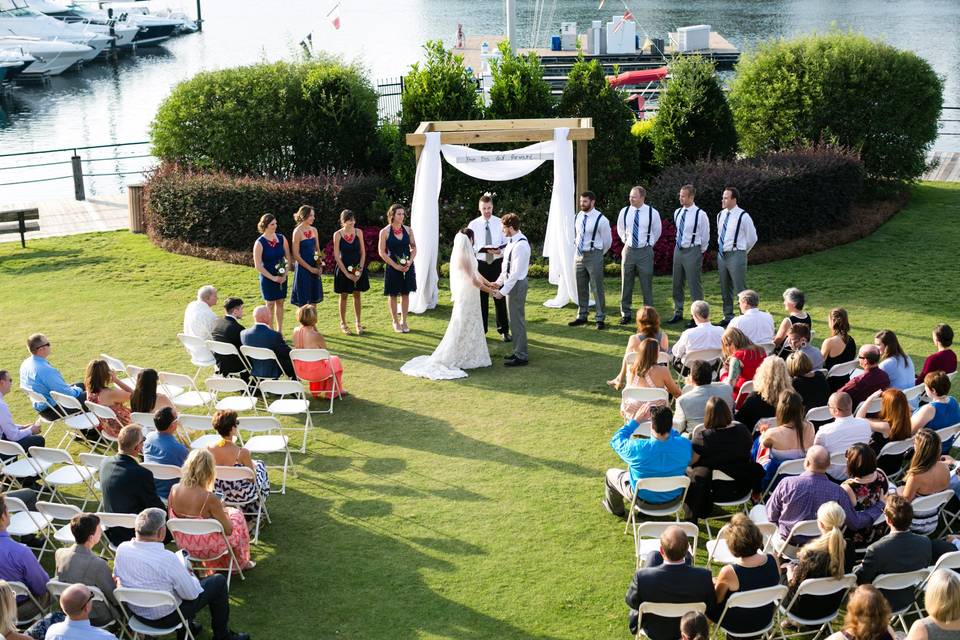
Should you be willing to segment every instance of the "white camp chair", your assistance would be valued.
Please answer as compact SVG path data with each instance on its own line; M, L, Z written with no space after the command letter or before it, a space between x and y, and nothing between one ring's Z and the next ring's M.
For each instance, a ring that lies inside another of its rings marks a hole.
M722 564L732 564L738 560L731 552L725 538L729 525L724 525L720 530L715 539L711 539L706 542L706 548L708 553L707 564L708 568L713 563ZM777 526L769 522L755 523L754 523L760 531L763 539L763 546L757 551L765 551L769 548L770 541L777 531Z
M267 411L274 416L290 416L304 414L303 439L300 452L305 453L308 434L309 429L313 427L309 401L306 396L306 390L301 382L293 380L261 380L258 386L262 396L266 399L267 394L278 395L279 399L274 400L268 404Z
M254 545L258 542L262 519L266 518L267 523L272 522L266 507L265 497L257 489L256 497L246 503L240 503L226 500L225 504L229 506L235 506L246 514L256 516L256 520L253 538ZM215 471L217 480L230 481L245 481L256 485L256 476L254 471L245 466L223 466L217 465Z
M276 418L270 417L239 417L237 426L243 440L243 445L252 455L261 455L279 453L284 453L284 459L282 467L283 478L280 493L285 495L285 490L288 468L292 461L288 445L288 437L283 435L280 423ZM251 435L248 437L242 437L244 432Z
M688 522L675 523L671 522L645 522L634 525L634 536L636 559L636 569L644 567L646 555L654 551L658 551L660 547L659 537L668 527L678 526L686 533L689 541L689 552L695 563L699 529L696 524Z
M728 638L765 636L773 627L776 616L777 606L786 595L788 591L787 585L776 585L774 586L746 591L739 591L731 594L714 628L713 639L718 640L721 628ZM757 609L774 604L769 617L760 618L751 615L751 620L757 624L749 633L730 631L723 626L727 613L732 609Z
M208 349L216 356L235 356L243 366L248 375L250 372L250 365L246 359L236 346L230 343L211 340L207 340L205 343ZM228 374L228 377L240 376L240 372Z
M42 476L43 484L51 489L50 501L58 500L62 502L67 502L67 496L63 495L60 488L73 487L84 489L89 493L93 501L99 501L97 492L94 486L98 469L76 464L69 452L63 449L42 447L31 447L29 451L31 456L44 463L50 463L43 472ZM85 496L80 509L85 509L88 500Z
M882 574L875 577L872 582L873 586L886 596L888 591L896 592L909 589L911 597L907 606L891 612L891 622L898 621L903 628L905 633L910 633L905 617L910 614L916 614L918 618L923 616L914 596L914 591L924 583L930 571L929 567L920 570L898 573Z
M177 408L190 409L201 407L209 409L213 404L214 397L212 393L199 391L195 384L193 379L186 375L168 372L159 372L158 375L160 384L166 391L170 399ZM173 391L178 387L185 390L174 396Z
M52 537L53 541L61 546L68 546L74 544L75 540L70 528L69 522L74 517L83 513L81 509L73 505L42 501L36 503L37 510L46 521L55 529ZM58 523L66 523L58 527Z
M114 597L117 601L126 618L127 626L132 633L154 637L159 637L171 634L182 628L185 640L196 640L179 606L177 599L170 592L118 587L114 592ZM156 627L135 615L129 609L130 605L143 608L153 608L162 606L175 607L181 622L169 627Z
M51 390L50 396L57 404L53 407L54 411L61 415L66 431L58 445L59 449L71 436L82 440L86 438L84 432L89 433L95 429L98 437L90 443L95 447L102 444L103 440L97 429L99 425L99 420L96 415L86 409L77 398ZM77 412L68 416L67 410Z
M256 411L257 399L249 391L248 384L240 378L234 377L210 377L205 380L204 384L207 390L214 395L214 410L230 410L240 413L247 411ZM221 395L223 394L240 394L238 395Z
M191 380L195 382L200 372L205 368L215 367L215 359L213 354L207 346L205 339L192 336L182 333L178 333L177 337L187 352L192 364L198 368Z
M706 605L702 602L680 603L642 602L638 609L637 631L636 638L639 639L646 637L642 629L642 619L645 614L654 615L661 617L674 618L681 618L688 612L704 613L706 610Z
M196 519L190 518L169 518L166 523L167 529L173 534L179 534L189 536L199 536L213 534L218 534L223 542L223 550L218 554L202 557L189 553L189 561L200 563L218 560L228 555L230 559L230 565L226 568L211 569L209 570L225 572L227 581L227 589L229 590L232 574L234 570L238 572L241 579L245 580L242 569L234 553L221 523L213 518Z
M298 375L300 381L309 387L310 383L330 381L329 402L329 406L327 410L323 411L317 411L317 413L333 413L334 396L338 399L342 399L342 391L339 387L336 376L333 370L331 355L327 349L293 349L290 353L291 362L326 362L328 366L329 374L326 378L313 380Z
M2 470L2 478L0 478L0 490L4 491L22 488L22 481L27 478L40 477L45 469L51 464L30 458L18 443L0 439L0 456L8 457L17 456L16 461L0 462L0 470Z
M638 480L632 497L628 516L624 532L625 535L636 522L637 512L648 516L657 517L675 516L676 522L680 522L680 516L683 511L684 502L690 483L690 477L680 476L649 478L642 478ZM681 491L679 497L662 504L651 504L637 500L638 493L643 490L659 493L671 492L677 490Z

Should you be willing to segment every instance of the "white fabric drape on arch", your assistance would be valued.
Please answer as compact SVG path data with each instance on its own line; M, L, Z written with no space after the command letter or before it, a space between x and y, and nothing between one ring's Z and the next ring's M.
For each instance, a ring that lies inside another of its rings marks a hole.
M438 297L438 278L437 267L439 232L439 197L442 174L440 154L459 170L475 178L492 181L506 181L527 175L552 156L554 163L554 179L543 252L544 256L550 259L549 281L558 287L557 296L545 302L545 306L561 307L570 302L576 303L576 285L574 275L574 180L572 142L567 139L569 128L556 128L553 140L539 143L512 152L516 154L543 154L542 158L514 160L507 159L487 162L458 162L457 158L501 155L505 152L481 151L458 145L440 145L440 132L425 133L426 140L417 168L411 211L411 225L417 245L417 253L414 262L417 279L417 291L410 294L410 312L421 313L436 306Z

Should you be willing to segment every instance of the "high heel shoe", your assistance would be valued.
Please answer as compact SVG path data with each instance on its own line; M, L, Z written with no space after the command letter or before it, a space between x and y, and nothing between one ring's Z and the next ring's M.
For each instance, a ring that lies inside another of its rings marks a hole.
M398 322L395 319L392 324L393 326L393 330L398 333L403 333L402 325Z
M355 325L356 334L358 335L358 336L363 334L364 327L358 322Z
M342 332L346 335L351 335L351 333L346 323L345 322L341 322L340 324L340 328Z
M404 333L408 333L411 331L410 330L406 322L403 322L401 325L403 334Z

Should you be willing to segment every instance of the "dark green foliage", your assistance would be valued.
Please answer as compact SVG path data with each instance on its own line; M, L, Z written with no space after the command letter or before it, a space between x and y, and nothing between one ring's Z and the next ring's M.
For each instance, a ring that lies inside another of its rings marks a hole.
M652 136L654 141L656 162L661 166L695 161L709 157L723 159L734 157L737 147L737 138L732 115L725 96L716 75L713 63L699 56L678 56L670 62L670 75L665 91L660 98Z
M401 133L413 132L422 121L478 119L482 117L482 108L476 82L463 64L463 58L444 48L443 43L438 40L427 42L424 47L426 57L422 64L414 63L405 78L402 98Z
M928 63L911 52L897 50L886 44L868 39L864 35L835 32L790 40L769 42L741 58L731 89L730 100L743 150L750 155L799 143L831 142L858 150L869 177L882 180L911 181L922 175L927 150L936 137L942 103L943 83Z
M490 91L490 104L487 108L486 117L492 119L550 118L556 105L549 86L543 79L543 71L537 53L529 52L524 55L516 55L510 50L509 42L504 40L499 45L500 59L492 61L491 68L493 81Z

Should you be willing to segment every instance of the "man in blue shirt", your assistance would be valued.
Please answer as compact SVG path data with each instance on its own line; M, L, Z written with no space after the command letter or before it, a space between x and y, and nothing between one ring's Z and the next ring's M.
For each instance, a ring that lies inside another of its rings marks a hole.
M51 343L42 333L29 336L27 344L31 356L24 360L20 368L20 387L29 389L43 396L48 404L33 403L35 410L46 419L52 421L61 417L51 408L56 404L50 395L50 391L56 391L76 398L82 403L87 399L82 383L68 385L59 371L47 361L51 352ZM69 413L73 412L64 408Z
M41 606L45 606L48 596L46 585L50 578L27 546L13 540L7 530L12 519L5 503L3 494L0 494L0 580L23 582ZM25 620L40 612L31 600L25 596L17 596L18 618Z
M144 461L150 463L166 464L181 467L189 454L188 448L176 439L175 434L179 424L177 415L171 407L163 407L154 414L154 424L157 430L147 435L144 443L143 450ZM157 493L163 500L167 499L171 487L176 484L177 480L164 480L154 479Z
M652 438L631 438L638 425L633 418L614 434L610 442L612 448L628 465L628 471L612 468L605 473L605 496L602 502L605 509L615 515L622 517L626 515L624 501L631 502L637 481L642 478L684 476L692 455L692 444L672 428L673 415L669 407L654 407L652 411ZM678 490L662 492L639 491L638 500L651 504L664 504L679 497L683 491Z

